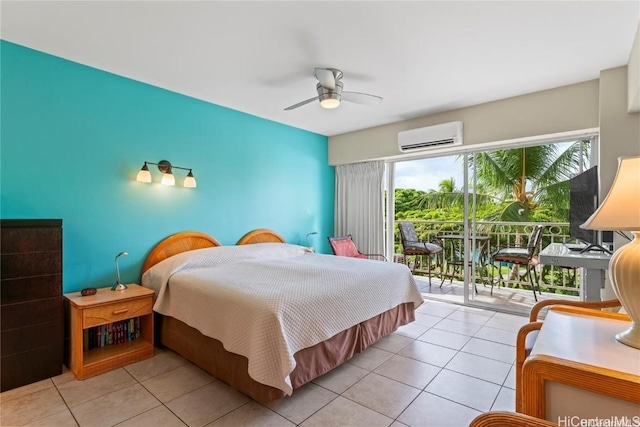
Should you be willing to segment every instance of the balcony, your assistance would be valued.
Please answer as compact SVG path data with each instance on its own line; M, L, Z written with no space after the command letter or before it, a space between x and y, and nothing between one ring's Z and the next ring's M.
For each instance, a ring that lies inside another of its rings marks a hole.
M498 288L499 269L497 264L491 263L490 255L501 247L526 245L532 229L538 223L526 222L497 222L477 221L477 235L488 237L483 245L478 244L478 248L471 248L474 265L473 271L477 292L474 300L517 309L528 309L536 302L524 268L520 269L513 265L503 264L501 269L503 280ZM412 222L419 239L437 242L445 248L442 253L431 258L431 267L432 287L428 285L426 259L409 258L409 265L416 261L415 272L416 278L425 296L455 302L461 302L463 298L463 264L464 254L459 242L455 245L451 242L440 240L438 236L449 234L462 234L464 226L463 221L439 221L401 220ZM581 279L577 269L538 265L536 269L540 282L542 296L538 295L538 301L550 298L574 300L579 298ZM544 223L543 237L538 251L551 243L564 243L570 240L568 223L550 223ZM395 262L405 262L396 225L395 230ZM495 285L491 293L491 282ZM445 281L440 288L441 279Z

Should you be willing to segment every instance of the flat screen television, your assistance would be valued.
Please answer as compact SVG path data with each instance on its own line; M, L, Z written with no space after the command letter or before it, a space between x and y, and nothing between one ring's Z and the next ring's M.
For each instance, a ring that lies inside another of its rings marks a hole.
M587 230L580 227L595 211L598 207L598 197L599 183L597 165L570 179L570 237L588 245L580 250L583 252L593 250L600 250L606 252L610 252L600 245L599 234L597 230Z

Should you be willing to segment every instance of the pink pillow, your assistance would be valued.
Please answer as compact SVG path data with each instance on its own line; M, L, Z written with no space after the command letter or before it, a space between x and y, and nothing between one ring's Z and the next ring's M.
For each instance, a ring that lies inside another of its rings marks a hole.
M354 243L350 237L343 240L333 240L332 245L336 255L342 256L351 257L365 258L365 256L360 254L359 253Z

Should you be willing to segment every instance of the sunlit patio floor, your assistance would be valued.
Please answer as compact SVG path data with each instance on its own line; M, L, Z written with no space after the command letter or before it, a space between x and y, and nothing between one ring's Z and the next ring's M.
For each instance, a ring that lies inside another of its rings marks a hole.
M491 295L491 285L486 285L478 284L474 301L495 306L497 310L504 310L522 312L520 313L528 312L536 302L531 288L515 288L499 287L495 284ZM463 296L464 284L459 281L446 279L440 288L442 280L438 277L432 277L430 287L428 277L415 275L415 278L425 298L460 304L464 302ZM580 297L546 292L542 291L542 295L537 295L538 301L549 299L560 299L577 301Z

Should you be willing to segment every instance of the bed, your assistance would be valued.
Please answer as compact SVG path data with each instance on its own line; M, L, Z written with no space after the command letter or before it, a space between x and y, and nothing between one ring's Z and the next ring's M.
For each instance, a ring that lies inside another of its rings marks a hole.
M422 297L408 268L400 264L316 254L302 246L287 244L281 236L272 230L261 229L248 232L235 246L221 246L215 238L201 232L184 232L168 237L152 249L143 266L141 284L155 290L156 341L171 349L236 389L259 401L272 401L291 394L294 390L343 363L381 338L414 320L414 311L422 302Z

